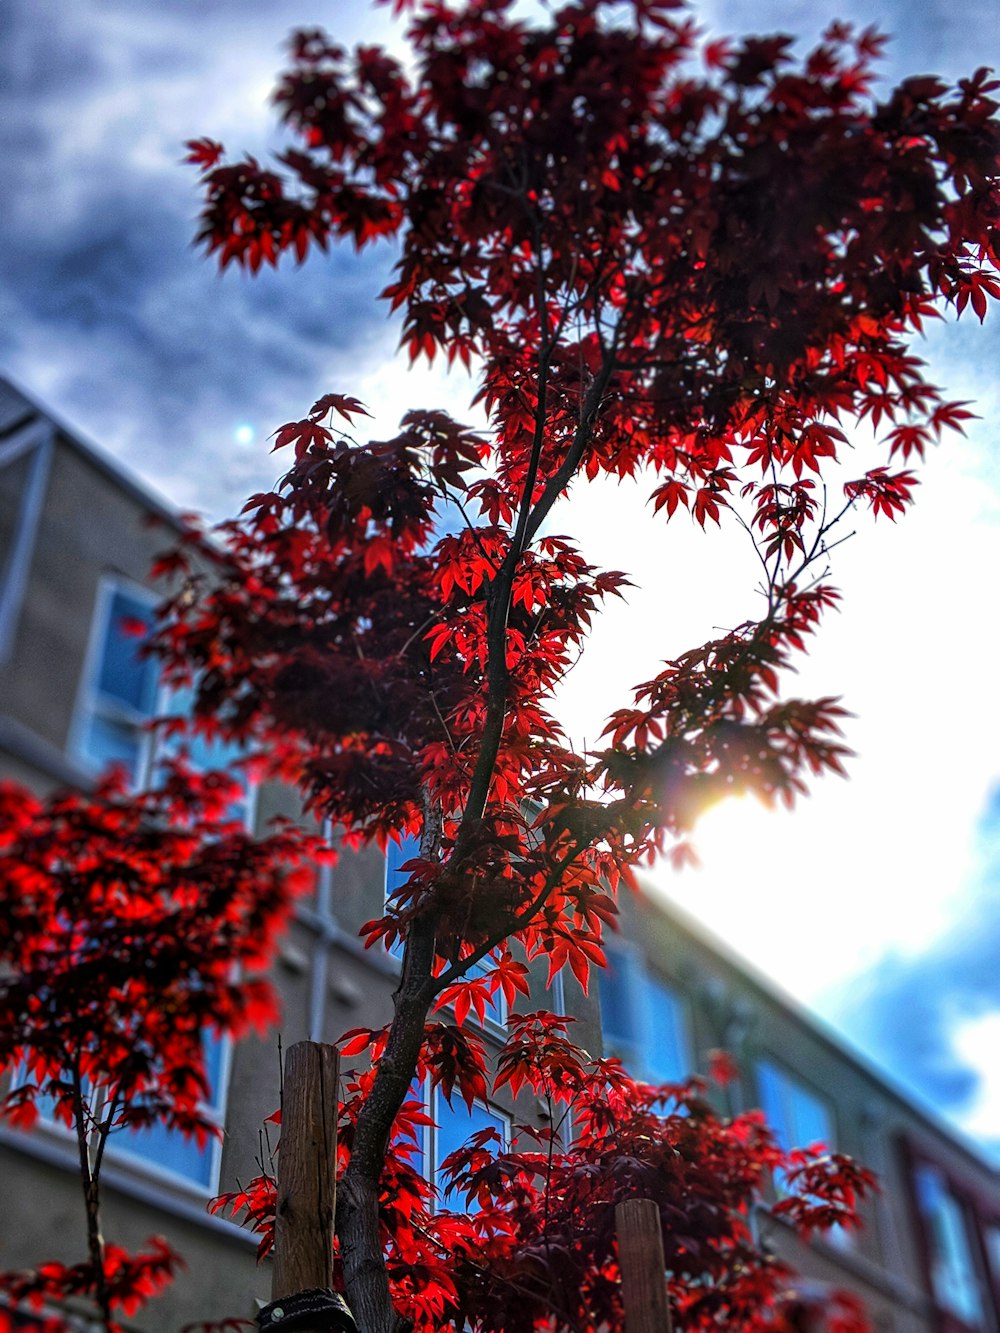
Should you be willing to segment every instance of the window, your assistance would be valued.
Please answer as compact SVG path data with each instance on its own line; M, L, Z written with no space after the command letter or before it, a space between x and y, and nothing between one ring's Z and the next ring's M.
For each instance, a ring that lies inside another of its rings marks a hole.
M780 1147L787 1151L796 1148L806 1148L818 1142L831 1151L837 1146L832 1109L823 1098L786 1070L767 1060L761 1060L756 1069L762 1109ZM840 1248L851 1246L851 1233L841 1226L833 1226L824 1232L824 1239ZM775 1171L774 1184L779 1193L788 1191L788 1182L784 1172Z
M251 826L254 791L246 776L245 770L235 767L245 753L240 745L216 737L209 739L202 735L190 732L162 739L155 738L155 754L158 759L184 751L192 768L199 771L232 769L234 777L243 791L243 798L229 807L227 812L228 818L242 821L247 827ZM170 689L160 701L159 710L164 716L188 717L193 711L193 690L190 686Z
M121 1128L113 1131L108 1140L108 1154L118 1160L138 1160L157 1175L174 1183L185 1182L209 1193L216 1188L221 1157L221 1141L214 1139L202 1147L179 1132L158 1123L142 1129ZM212 1099L203 1109L220 1128L224 1119L225 1095L231 1042L208 1033L203 1035L206 1074ZM54 1119L54 1098L45 1096L37 1098L36 1105L41 1122L64 1133L69 1131ZM16 1086L25 1071L22 1067L14 1072L11 1086ZM94 1109L100 1115L98 1104Z
M827 1103L792 1075L772 1062L765 1060L759 1063L757 1073L762 1105L769 1125L774 1131L780 1146L786 1150L805 1147L818 1142L832 1149L835 1139L831 1112Z
M473 1134L485 1129L492 1129L496 1131L504 1148L508 1146L510 1138L510 1120L508 1116L480 1102L474 1102L471 1112L463 1100L456 1094L450 1106L439 1090L435 1089L425 1097L435 1126L425 1129L419 1155L414 1157L414 1164L440 1192L435 1207L443 1211L465 1211L465 1196L462 1190L446 1190L441 1175L441 1165L451 1153L465 1146ZM471 1211L477 1211L478 1205L473 1201Z
M129 624L151 626L153 601L151 594L117 581L104 580L99 587L90 647L78 706L74 750L88 769L96 773L115 763L124 766L133 785L139 785L148 773L151 736L145 729L156 713L158 690L158 666L154 660L140 658L140 638L128 632Z
M195 735L158 740L147 726L158 713L184 715L191 711L191 689L165 691L160 687L158 662L141 656L142 635L134 632L138 626L152 627L154 598L146 589L110 577L99 584L94 621L77 712L74 749L87 768L96 773L116 763L124 767L134 787L154 780L156 759L185 748L194 769L230 768L242 753L236 745ZM109 1147L125 1158L141 1159L163 1175L209 1189L216 1179L221 1146L216 1141L203 1147L160 1124L138 1131L122 1131L114 1136ZM228 1043L205 1034L206 1065L213 1096L208 1111L220 1126L224 1117L225 1066L228 1062ZM252 791L241 776L245 797L229 814L250 824Z
M167 1178L189 1182L210 1192L215 1188L218 1178L222 1144L216 1137L201 1147L193 1140L159 1123L142 1129L117 1131L109 1140L109 1150L117 1156L139 1160ZM211 1100L203 1109L220 1128L224 1122L225 1094L231 1042L206 1032L202 1037Z
M386 853L385 886L384 896L386 909L390 906L394 896L408 878L408 874L401 868L409 861L419 856L420 842L418 835L406 834L399 843L390 840ZM498 991L492 995L486 1007L487 1020L501 1026L505 1024L507 1015L506 1002L502 993ZM465 979L472 980L489 972L494 964L489 956L470 967ZM401 962L403 953L403 940L397 939L388 949L391 956Z
M921 1162L914 1167L914 1183L918 1206L924 1226L930 1261L930 1282L935 1300L942 1309L971 1328L984 1327L984 1306L982 1290L974 1259L968 1220L962 1203L950 1190L943 1173L931 1163Z
M142 636L134 632L138 626L152 627L155 598L146 590L106 578L99 587L95 617L76 721L74 747L87 768L97 774L115 763L124 766L134 788L154 780L155 759L185 750L195 770L232 768L244 753L239 745L194 734L159 739L147 729L155 715L186 716L192 711L193 691L188 687L166 690L159 686L159 666L155 659L141 657ZM231 818L251 822L252 790L242 774L237 773L245 798L229 812Z
M642 962L629 947L613 941L604 941L608 966L598 972L602 1025L605 1046L609 1054L617 1056L633 1075L657 1083L680 1083L690 1074L692 1066L684 1002L671 986L646 970Z

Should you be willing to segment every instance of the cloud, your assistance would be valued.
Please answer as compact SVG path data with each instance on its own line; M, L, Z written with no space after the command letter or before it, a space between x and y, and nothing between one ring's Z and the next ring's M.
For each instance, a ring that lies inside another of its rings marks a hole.
M932 945L914 956L889 949L872 967L831 991L824 1006L841 1028L922 1097L942 1109L985 1140L1000 1143L1000 1098L995 1082L995 1038L1000 1017L1000 786L994 789L980 822L977 873L957 919ZM915 885L909 910L920 911L919 887Z
M833 20L853 21L859 31L872 25L889 39L881 65L883 86L906 76L932 72L951 80L968 75L998 53L995 0L923 0L915 7L911 0L768 0L767 5L753 8L752 15L742 0L703 0L695 6L700 18L717 32L741 35L749 31L786 32L812 45Z
M396 339L375 299L393 257L385 248L358 259L345 253L253 281L233 272L221 278L190 247L198 201L194 173L179 164L184 139L205 134L264 156L281 141L268 100L289 30L327 17L317 0L218 0L193 12L189 0L76 0L8 0L0 59L0 121L5 127L5 207L0 232L8 279L0 295L0 368L184 504L223 514L272 477L271 461L232 444L239 423L253 422L260 437L304 409L319 392L378 380L378 364L389 357ZM956 49L970 57L983 0L923 6L920 23L905 22L897 0L883 0L871 16L944 60ZM841 6L841 0L824 0L820 12L795 0L773 0L755 23L815 33ZM357 5L337 15L338 40L384 40L394 29L386 9ZM698 7L707 19L740 31L747 18L727 0ZM207 472L202 461L207 446L223 460Z
M205 133L231 138L234 151L265 152L276 133L266 95L280 62L279 46L294 22L306 19L301 5L257 2L212 7L193 22L189 5L80 4L71 10L47 0L12 5L9 38L0 56L0 118L6 125L9 200L0 228L7 278L0 295L0 368L185 506L211 510L217 517L240 506L248 491L272 482L278 466L258 449L252 459L232 438L239 422L255 422L262 438L330 388L354 390L353 380L390 354L395 339L376 300L393 256L387 248L359 259L345 254L253 280L235 271L222 275L191 247L198 201L195 173L180 164L184 138Z

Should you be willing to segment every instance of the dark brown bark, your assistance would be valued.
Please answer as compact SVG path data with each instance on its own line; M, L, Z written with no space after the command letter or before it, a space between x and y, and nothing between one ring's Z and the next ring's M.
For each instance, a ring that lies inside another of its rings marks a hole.
M401 981L394 996L395 1014L372 1088L360 1112L355 1127L350 1161L340 1184L337 1202L337 1224L348 1302L361 1333L399 1333L406 1326L392 1308L378 1225L379 1184L394 1120L405 1099L415 1072L424 1035L425 1024L435 993L432 970L435 947L434 923L429 917L416 918L406 940Z
M104 1239L102 1231L99 1180L99 1165L111 1120L110 1114L99 1127L100 1144L95 1165L90 1164L90 1113L85 1106L82 1079L76 1068L73 1074L73 1106L80 1173L86 1216L88 1255L94 1276L94 1301L99 1311L104 1328L110 1333L114 1326L106 1268Z

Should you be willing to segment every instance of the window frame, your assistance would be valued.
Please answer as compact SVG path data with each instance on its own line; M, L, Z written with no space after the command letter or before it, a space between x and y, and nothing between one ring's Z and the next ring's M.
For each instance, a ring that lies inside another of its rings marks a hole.
M157 683L152 709L148 715L142 715L138 710L110 707L102 701L98 681L108 639L115 596L120 593L152 610L158 600L155 593L136 581L114 572L104 572L98 580L70 729L68 748L71 757L88 773L96 777L102 770L102 765L87 749L88 732L95 719L103 719L134 730L138 740L135 771L129 778L132 790L141 790L151 776L157 739L147 726L161 711L167 694L161 681Z
M149 724L157 717L168 716L178 693L159 678L154 686L152 710L147 717L136 710L106 705L101 698L99 679L108 644L114 600L119 593L152 612L159 599L156 593L142 584L115 571L105 571L98 580L70 732L68 751L85 770L96 775L102 770L86 748L87 733L93 719L102 717L135 729L138 741L135 769L130 781L131 790L142 790L154 777L157 762L170 746ZM109 1136L107 1151L110 1157L165 1183L210 1195L218 1186L222 1152L222 1140L213 1136L207 1185L161 1164L155 1158L124 1145L124 1132ZM220 1040L219 1076L214 1100L202 1107L220 1130L225 1130L228 1089L233 1055L233 1040L225 1035ZM257 783L246 780L240 818L245 828L252 833L256 816Z
M145 716L136 711L103 705L97 683L111 621L111 610L116 594L121 593L152 610L159 601L158 595L141 583L114 572L106 572L100 576L95 597L67 747L70 756L88 773L96 777L102 770L86 749L87 731L94 718L101 717L135 729L138 739L136 770L130 782L131 791L141 790L153 780L158 761L175 745L173 739L166 739L149 725L156 719L185 713L175 707L179 691L158 678L152 711ZM251 833L255 827L258 783L246 778L240 820Z
M840 1139L837 1109L832 1098L810 1080L791 1070L785 1062L768 1052L763 1052L755 1059L755 1076L762 1107L764 1100L761 1072L766 1069L774 1072L783 1083L784 1106L789 1105L784 1099L791 1092L803 1093L821 1107L829 1124L830 1132L829 1138L818 1139L814 1137L798 1143L794 1131L786 1140L779 1138L780 1145L787 1149L805 1147L813 1142L822 1141L831 1152L836 1151ZM779 1128L768 1118L769 1127L777 1132Z
M767 1051L759 1052L754 1062L754 1077L761 1109L764 1113L768 1128L773 1131L780 1147L786 1151L797 1148L805 1148L816 1142L822 1142L830 1153L837 1152L840 1139L840 1117L835 1100L816 1084L794 1071L783 1061ZM794 1108L788 1097L795 1094L804 1095L813 1101L821 1110L829 1128L829 1135L807 1137L802 1141L794 1129ZM781 1110L792 1109L790 1120L791 1133L786 1133L786 1124L777 1125L766 1103L762 1073L765 1069L773 1072L781 1082ZM855 1233L838 1224L817 1232L818 1239L835 1250L850 1251L854 1247ZM777 1197L787 1197L790 1193L781 1173L776 1168L772 1173L772 1184Z
M127 1145L128 1130L121 1130L109 1135L106 1152L109 1159L135 1170L140 1170L156 1181L193 1192L199 1197L213 1197L217 1191L220 1177L227 1105L233 1057L234 1043L230 1036L223 1035L215 1039L219 1044L219 1061L217 1085L213 1102L203 1102L200 1107L220 1131L220 1135L212 1135L206 1147L210 1155L207 1182L196 1181L190 1176L161 1164L151 1157ZM180 1133L160 1125L167 1134ZM195 1141L190 1139L183 1139L185 1146Z
M7 661L12 652L21 611L27 589L34 547L45 499L54 448L54 429L47 420L35 420L18 429L0 443L0 472L27 455L28 461L22 490L16 500L16 510L9 549L0 561L0 663Z
M985 1212L974 1189L966 1187L933 1152L915 1144L905 1136L903 1143L907 1185L925 1289L943 1333L980 1333L990 1320L1000 1323L1000 1269L995 1272L989 1251L986 1233L990 1227L1000 1228L1000 1219L989 1209ZM978 1322L969 1323L958 1313L944 1303L935 1287L933 1273L937 1254L932 1230L921 1197L917 1174L922 1168L935 1173L949 1200L957 1207L962 1236L967 1250L967 1262L980 1303Z

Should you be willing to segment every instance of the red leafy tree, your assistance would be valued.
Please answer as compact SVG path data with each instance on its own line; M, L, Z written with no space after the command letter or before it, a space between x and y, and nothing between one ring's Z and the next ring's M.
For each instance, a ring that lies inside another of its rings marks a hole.
M222 263L256 269L337 241L395 240L399 259L384 298L400 313L409 359L442 357L477 369L486 426L473 431L440 412L411 412L390 439L357 438L358 400L331 393L276 437L294 456L278 490L253 497L219 554L189 539L216 566L195 611L176 601L160 639L177 672L201 671L198 708L271 756L273 772L298 782L309 804L357 844L419 834L420 850L385 916L367 926L368 942L403 941L403 961L392 1021L350 1108L350 1152L339 1190L337 1224L344 1284L364 1333L397 1329L408 1279L382 1262L390 1140L418 1070L467 1097L481 1094L491 1075L475 1041L427 1023L434 1006L479 1007L498 990L512 1003L524 988L524 962L542 955L586 981L614 912L614 890L640 860L668 850L682 863L697 812L728 791L792 803L810 775L841 769L837 703L782 698L779 679L837 595L823 579L844 513L863 504L894 520L912 498L914 460L968 413L928 382L909 342L945 306L982 315L998 284L998 119L986 70L950 89L934 78L911 78L880 102L870 92L880 36L838 23L802 58L785 36L705 44L678 0L581 0L528 22L505 0L407 2L411 64L371 46L349 53L318 29L297 34L276 100L295 141L274 172L204 139L190 146L207 194L200 238ZM765 576L761 616L671 662L610 719L607 750L576 753L550 711L553 693L580 651L592 617L625 579L591 566L570 537L573 488L602 475L641 480L662 522L686 512L703 528L730 515L753 536ZM490 1207L468 1226L468 1254L489 1254L498 1302L503 1270L532 1252L531 1161L501 1156L462 1178ZM608 1224L580 1207L572 1173L606 1160L594 1083L583 1099L585 1166L570 1153L545 1205L572 1252ZM879 462L859 477L833 479L852 432L871 433ZM720 1135L720 1163L748 1126L724 1127L693 1113L664 1133ZM506 1315L506 1327L593 1327L553 1301L546 1314ZM606 1255L595 1268L565 1270L562 1288L595 1295L614 1272ZM698 1284L675 1299L682 1325L711 1324ZM664 1184L668 1250L692 1227ZM642 1098L608 1153L652 1127ZM462 1314L484 1329L497 1323L466 1303L472 1271L458 1265ZM466 979L486 959L488 978Z
M470 430L442 412L410 412L390 439L357 438L365 408L350 394L328 394L276 436L293 457L283 481L210 542L194 528L160 571L186 574L182 591L165 605L157 641L169 678L192 685L201 724L259 751L262 772L298 785L311 812L331 820L348 846L419 837L419 851L384 916L365 927L368 943L402 943L402 969L387 1030L356 1035L346 1049L371 1058L348 1088L336 1226L340 1276L362 1333L439 1328L588 1330L621 1324L611 1212L618 1199L647 1193L660 1207L678 1327L803 1328L776 1264L751 1244L745 1218L770 1168L802 1174L802 1190L778 1206L802 1231L848 1219L867 1178L848 1162L812 1152L785 1159L754 1116L722 1121L695 1086L661 1094L573 1051L558 1018L515 1015L497 1068L463 1020L501 991L511 1007L526 990L527 963L540 957L586 982L615 914L614 894L638 864L666 851L682 864L699 810L731 791L792 803L812 776L842 767L836 702L785 698L780 681L837 595L824 578L844 513L864 505L894 520L909 502L924 449L969 415L928 382L909 342L944 307L982 314L997 285L999 123L985 70L951 90L932 78L911 79L879 103L870 90L880 37L837 24L801 59L783 37L706 44L677 0L582 0L529 23L503 0L419 1L409 8L410 64L370 46L348 53L319 30L298 33L277 100L295 142L274 172L250 158L228 164L210 139L191 145L207 193L200 238L221 260L251 269L348 238L359 248L392 238L400 258L385 297L400 314L409 357L457 359L478 372L484 427ZM572 539L572 489L604 475L641 481L659 522L743 523L764 572L761 616L670 662L610 719L602 751L573 750L551 704L605 598L622 593L625 576L593 567ZM529 1124L508 1150L480 1139L450 1161L454 1181L480 1208L469 1216L427 1211L428 1187L413 1170L413 1137L424 1113L410 1092L419 1077L468 1101L505 1085L552 1099L554 1128L573 1116L573 1146ZM861 477L834 477L852 432L870 432L883 452ZM274 1198L267 1175L228 1202L266 1232ZM845 1304L830 1313L831 1329L862 1326Z
M88 1257L77 1264L45 1263L30 1271L0 1273L0 1292L39 1308L50 1300L74 1298L98 1312L106 1330L118 1329L117 1313L130 1314L171 1279L180 1257L159 1237L136 1255L103 1240L99 1182L110 1136L160 1123L204 1144L220 1132L203 1108L209 1097L203 1037L208 1031L237 1037L252 1027L265 1028L276 1012L270 984L257 973L271 962L275 937L307 875L292 866L313 848L298 830L288 828L256 842L225 811L240 790L225 774L197 774L174 761L156 792L130 796L116 777L89 795L63 794L43 803L13 784L0 784L0 1068L14 1071L11 1090L0 1101L0 1112L22 1128L32 1125L40 1108L75 1134L87 1221Z
M771 1210L806 1236L834 1225L856 1225L855 1204L872 1188L872 1176L849 1159L816 1146L786 1153L777 1146L758 1111L723 1121L707 1098L703 1079L658 1088L634 1081L614 1060L592 1061L567 1038L570 1019L540 1012L511 1017L492 1083L545 1106L545 1119L515 1123L512 1143L506 1148L493 1128L480 1131L442 1163L446 1185L464 1194L467 1213L429 1206L434 1191L413 1166L422 1126L432 1123L418 1097L409 1096L398 1113L381 1179L380 1234L393 1301L405 1324L421 1333L464 1327L487 1333L530 1333L539 1329L596 1330L624 1327L614 1216L615 1204L628 1198L654 1198L662 1218L668 1289L678 1329L726 1328L775 1333L824 1328L831 1333L870 1333L862 1308L849 1293L826 1289L808 1296L783 1264L753 1240L749 1222L752 1208L762 1209L772 1170L782 1171L789 1191ZM486 1078L476 1037L452 1023L431 1023L416 1071L450 1098L486 1096ZM345 1054L371 1050L375 1067L352 1077L341 1109L340 1174L349 1170L358 1122L371 1093L388 1034L364 1029L346 1035ZM214 1202L214 1210L232 1213L261 1235L260 1255L268 1254L274 1241L276 1181L272 1171Z

